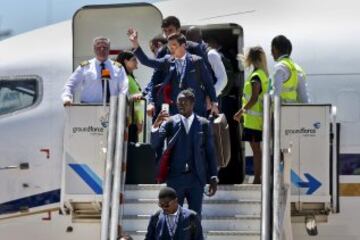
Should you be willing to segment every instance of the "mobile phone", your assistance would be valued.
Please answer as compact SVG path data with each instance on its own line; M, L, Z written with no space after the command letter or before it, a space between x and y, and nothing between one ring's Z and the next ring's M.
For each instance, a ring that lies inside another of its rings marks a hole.
M161 111L167 111L165 112L169 113L169 104L165 103L163 103L161 107Z

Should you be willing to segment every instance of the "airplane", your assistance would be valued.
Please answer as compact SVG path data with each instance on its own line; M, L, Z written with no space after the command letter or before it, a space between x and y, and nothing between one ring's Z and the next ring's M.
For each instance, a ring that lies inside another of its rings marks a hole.
M147 43L155 35L161 33L160 27L163 16L175 15L180 19L183 26L200 25L205 34L223 36L222 43L225 47L236 49L240 53L249 46L261 45L266 51L269 68L274 65L270 50L271 39L278 34L283 34L289 38L293 45L292 58L306 70L311 102L317 104L329 103L337 107L337 121L341 125L340 144L340 213L331 215L327 223L319 227L319 239L342 239L347 240L360 239L360 231L357 226L357 218L360 214L359 201L360 138L356 137L360 134L360 88L358 63L360 59L360 49L356 46L360 40L359 16L357 12L358 2L350 0L343 3L333 0L322 2L306 0L301 2L277 0L263 1L243 0L207 1L157 1L154 5L137 3L88 6L78 10L72 20L55 24L13 37L0 42L0 156L0 239L21 239L32 236L36 239L76 239L81 238L94 239L98 236L99 226L93 223L78 225L75 232L70 226L72 220L59 214L65 111L60 97L65 81L80 62L92 57L91 40L98 35L109 36L114 54L131 46L125 33L130 26L136 28L141 35L141 44L148 54ZM141 65L136 73L143 87L153 73L149 69ZM309 239L303 229L303 223L294 223L293 228L295 239ZM239 71L243 71L239 63Z

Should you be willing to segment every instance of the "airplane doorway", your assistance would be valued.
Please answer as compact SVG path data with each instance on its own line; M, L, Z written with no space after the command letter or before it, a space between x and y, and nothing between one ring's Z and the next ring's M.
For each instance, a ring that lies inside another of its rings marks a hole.
M227 167L220 169L219 176L220 184L239 184L243 182L245 175L244 144L240 140L240 133L241 129L239 124L233 120L233 115L241 108L241 101L244 82L244 73L243 68L237 57L239 53L243 53L243 30L239 25L235 24L210 24L212 25L198 26L202 31L203 39L210 47L217 50L221 56L228 76L228 82L219 99L220 106L221 110L225 115L229 124L231 143L231 158ZM183 29L185 33L189 26L185 26Z

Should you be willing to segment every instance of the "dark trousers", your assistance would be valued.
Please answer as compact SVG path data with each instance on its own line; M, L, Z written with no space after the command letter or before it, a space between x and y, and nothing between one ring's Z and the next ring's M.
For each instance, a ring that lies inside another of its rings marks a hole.
M170 177L167 182L167 186L171 187L175 189L177 194L179 204L182 206L186 197L188 204L190 209L194 211L198 214L201 220L202 203L203 199L204 186L201 185L199 181L195 175L191 173L183 174L175 177Z

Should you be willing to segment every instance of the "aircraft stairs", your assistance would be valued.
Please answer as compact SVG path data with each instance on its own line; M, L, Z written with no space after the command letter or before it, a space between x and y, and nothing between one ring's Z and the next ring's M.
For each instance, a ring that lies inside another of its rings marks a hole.
M220 185L216 194L212 198L204 197L202 223L204 236L209 240L236 240L240 239L245 240L260 240L260 234L261 190L261 185L242 184L240 185ZM143 240L145 235L150 216L158 210L157 201L157 195L162 185L125 185L125 199L123 221L122 223L124 231L132 236L134 240ZM71 214L73 223L89 223L100 222L101 216L101 207L98 202L75 202L71 204Z
M321 184L316 184L317 189L324 184L324 192L310 197L308 192L315 192L309 188L315 185L310 184L311 176L308 172L295 173L294 169L301 168L304 164L292 163L294 158L299 159L292 152L299 152L291 149L300 144L297 137L298 145L289 145L280 146L280 126L279 122L280 104L280 98L275 101L277 121L274 139L274 167L269 166L270 158L270 114L266 114L266 143L263 149L263 186L268 186L262 190L260 185L248 185L248 184L220 186L215 196L209 198L205 196L203 204L202 221L204 235L210 240L225 239L260 239L260 228L263 236L271 236L273 232L272 225L277 235L284 234L291 237L291 228L292 216L306 223L309 235L315 235L317 222L326 222L329 211L336 211L338 206L336 194L338 190L337 173L337 159L335 154L334 161L325 162L331 158L327 155L337 153L336 148L329 149L330 130L324 130L326 138L318 136L327 141L324 145L325 160L321 162L321 166L327 169ZM100 222L101 216L105 216L101 226L101 239L108 239L107 235L114 239L118 222L115 216L119 216L120 224L125 232L130 234L135 239L144 239L150 216L157 211L158 193L162 185L124 185L126 172L125 155L121 147L125 144L116 144L116 149L107 151L106 166L98 158L98 149L102 148L101 142L106 142L104 135L94 135L99 139L93 139L91 149L81 135L77 138L73 137L73 126L77 126L75 113L79 118L85 114L72 107L72 121L67 126L69 135L65 153L61 199L61 209L67 214L71 214L73 222ZM124 112L126 100L124 95L119 100L120 109L119 116L127 116ZM295 195L295 205L291 203L293 197L290 186L295 182L298 186ZM124 119L120 118L118 126L117 132L125 132ZM282 111L291 110L298 111L307 107L301 105L299 109L289 105L289 107L283 106ZM90 119L96 121L88 117L83 121L81 126L96 126L96 123L84 121ZM111 134L108 146L114 147L115 139L115 134ZM115 116L114 100L110 108L110 119ZM309 109L320 107L325 109L324 113L329 113L329 106L317 106L308 106ZM99 176L106 171L102 192ZM115 142L124 143L124 135L118 134ZM93 115L100 115L95 107L83 110L92 111ZM330 126L328 116L320 126ZM270 97L267 95L267 112L270 112ZM289 126L284 129L297 130L298 126ZM308 183L300 179L302 175L310 179ZM114 130L113 121L109 121L109 128ZM73 159L86 159L86 162L77 162ZM125 201L117 201L122 193ZM76 144L86 146L74 148ZM281 152L284 152L281 166ZM292 116L291 112L283 116ZM324 221L317 217L324 216ZM334 196L330 196L330 189ZM301 152L310 152L305 149ZM308 188L305 192L302 187ZM115 157L110 155L115 152ZM332 188L329 187L332 180ZM286 226L281 225L286 222Z
M203 211L202 224L205 237L209 240L236 240L240 239L247 240L260 240L261 189L260 185L241 184L243 185L220 185L216 194L212 198L205 197L203 203ZM124 231L130 234L136 240L144 239L149 221L150 215L154 213L158 209L157 204L157 196L161 186L159 185L127 185L125 188L125 198L123 224Z

